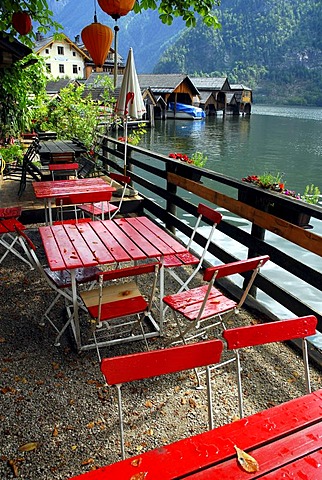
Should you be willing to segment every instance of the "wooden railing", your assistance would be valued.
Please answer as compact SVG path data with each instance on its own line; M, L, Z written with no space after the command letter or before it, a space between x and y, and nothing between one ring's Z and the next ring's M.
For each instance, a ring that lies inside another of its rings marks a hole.
M224 220L218 225L218 230L248 248L248 256L268 254L272 262L283 269L317 290L317 296L321 297L322 283L322 273L307 264L304 259L306 251L320 259L322 252L322 237L310 230L292 224L278 217L276 213L286 208L295 212L305 214L322 221L322 208L281 195L206 169L201 169L191 166L186 166L185 177L177 174L176 169L180 163L163 155L135 146L127 145L127 170L135 187L144 198L143 207L146 212L164 222L167 228L175 232L180 232L190 237L191 227L176 214L178 209L195 216L197 204L201 201L208 202L231 212L233 221L237 216L247 220L253 225L249 233L237 226L237 222ZM301 300L301 288L294 287L292 291L265 277L264 273L256 278L255 286L297 316L316 315L318 319L318 330L322 332L322 313ZM98 151L98 157L105 167L111 168L119 171L123 170L124 152L117 150L122 148L122 143L112 138L100 136L101 147ZM303 256L295 258L265 241L266 229L303 249ZM234 254L213 243L210 247L209 252L222 262L226 263L237 259ZM247 198L247 193L256 194L256 207L240 201L241 193ZM201 174L203 184L187 179L187 174L192 172ZM205 238L201 235L196 235L196 242L203 246ZM268 212L273 204L275 215ZM229 285L223 285L229 289Z

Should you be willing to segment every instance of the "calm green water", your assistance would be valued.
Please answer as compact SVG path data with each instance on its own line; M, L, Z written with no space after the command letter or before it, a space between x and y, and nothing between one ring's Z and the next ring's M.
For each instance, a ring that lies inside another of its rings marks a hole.
M190 155L197 151L203 151L208 157L207 168L239 179L250 174L260 174L266 171L273 173L283 173L284 182L287 188L303 193L305 185L313 183L322 190L322 108L305 108L254 106L251 117L211 117L201 121L173 121L159 122L154 129L148 132L140 145L152 150L167 155L171 152L181 152ZM281 284L296 295L301 289L301 298L322 312L321 293L299 281L286 272L271 263L262 273ZM322 271L322 259L308 253L267 231L266 241ZM237 243L217 233L216 241L240 258L245 258L247 250ZM262 293L259 297L274 313L282 318L293 316ZM247 231L251 230L248 221L232 218L228 212L222 211L224 218L234 222ZM322 234L322 223L313 219L314 233Z
M322 192L322 109L279 107L255 107L250 117L238 117L228 116L210 117L203 121L174 121L160 122L148 134L142 145L150 149L167 155L171 152L182 152L190 155L197 151L203 151L208 157L207 168L237 178L241 178L249 174L260 174L266 171L284 173L284 180L287 187L302 192L307 184L312 183L319 185Z

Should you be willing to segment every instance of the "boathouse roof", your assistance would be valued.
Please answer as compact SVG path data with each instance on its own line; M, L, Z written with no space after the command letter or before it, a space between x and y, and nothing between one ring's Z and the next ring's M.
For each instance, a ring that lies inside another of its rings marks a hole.
M229 91L231 88L227 77L190 77L191 80L199 91L204 90L209 91L218 90L222 90Z
M171 93L177 89L180 85L186 82L188 83L193 94L199 94L199 91L191 80L190 77L184 74L143 74L138 76L138 78L141 89L150 88L154 94L159 93Z

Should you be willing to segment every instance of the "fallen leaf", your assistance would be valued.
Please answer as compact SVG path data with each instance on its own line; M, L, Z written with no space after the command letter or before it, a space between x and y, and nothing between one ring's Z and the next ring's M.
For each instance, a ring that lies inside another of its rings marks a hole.
M72 445L71 448L72 451L74 451L78 448L77 447L76 445Z
M14 477L18 477L18 467L14 460L8 460L8 464L11 469L13 473Z
M131 461L131 465L136 467L140 465L142 461L142 458L140 457L138 458L137 458Z
M195 408L196 408L197 404L195 400L193 398L189 398L189 403L190 407Z
M58 430L56 426L55 426L53 430L52 435L53 437L57 437L58 435Z
M93 458L90 458L83 460L81 464L82 466L86 466L87 465L92 464L94 463L94 459Z
M130 477L130 480L144 480L146 477L148 473L149 472L140 472Z
M239 448L235 445L234 447L237 453L237 457L240 464L245 471L250 472L255 472L259 471L259 466L257 461L251 456Z
M153 405L151 401L149 400L148 399L145 403L145 406L148 408L152 408Z
M34 450L38 448L38 442L29 442L19 447L18 450L22 452L25 452Z

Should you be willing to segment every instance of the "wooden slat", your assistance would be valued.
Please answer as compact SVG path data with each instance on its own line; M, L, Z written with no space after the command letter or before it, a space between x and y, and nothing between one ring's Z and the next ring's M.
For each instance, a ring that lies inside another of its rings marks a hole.
M297 226L289 223L279 218L250 206L198 183L190 181L172 173L168 173L168 181L188 190L197 195L246 219L253 223L282 237L322 257L322 240L321 236Z
M98 222L93 222L89 223L78 225L78 229L86 243L91 250L93 254L93 258L100 264L107 264L114 263L115 259L111 252L101 240L93 228L93 223L97 224Z
M287 472L289 464L310 454L311 452L322 448L322 426L320 422L317 424L313 425L275 441L264 445L264 446L247 452L256 459L259 465L259 471L251 474L241 469L236 457L214 466L199 473L195 474L188 478L195 480L208 480L230 478L235 480L239 480L261 478L263 474L274 471L275 476L270 477L276 479L276 472L285 465ZM321 467L319 473L315 463L315 476L309 478L318 479L322 472ZM296 479L304 478L298 470Z
M102 222L103 226L105 224L111 234L117 242L118 244L122 246L127 253L127 258L130 260L142 260L147 258L147 256L126 234L117 224L115 221L106 220ZM101 235L101 237L104 242L104 239Z
M322 449L320 449L313 453L293 462L277 471L272 472L260 477L263 480L271 480L302 479L312 480L321 478L322 453Z
M123 248L122 237L122 232L114 232L114 236L108 229L112 221L107 220L103 222L98 221L94 222L91 222L91 227L100 239L103 244L108 250L116 263L128 262L132 260L132 258L127 251Z
M39 232L44 246L48 264L51 270L55 271L62 270L66 268L65 262L62 256L55 239L52 230L52 228L48 226L39 227Z
M96 266L99 262L95 257L92 251L89 247L82 235L82 225L86 225L81 223L79 227L77 224L67 224L63 225L64 229L70 240L72 242L73 250L71 253L71 260L74 260L75 255L81 260L82 266L87 267ZM65 260L68 265L72 265L69 260ZM58 229L61 227L57 224Z
M145 254L149 258L156 258L160 257L162 253L153 243L153 236L150 235L151 232L147 229L139 231L135 228L128 222L126 218L122 218L120 219L116 219L115 222L126 234Z
M139 221L153 232L155 236L159 238L163 242L167 244L173 251L174 252L179 253L183 253L187 251L186 247L175 239L175 238L168 234L163 229L159 227L148 218L146 217L137 217L138 221ZM171 252L166 252L169 253Z
M187 477L190 474L231 459L236 459L235 445L246 451L254 450L268 442L273 442L294 432L315 424L321 424L322 407L321 400L316 394L310 394L234 422L186 439L153 450L85 474L73 477L73 480L105 480L111 478L130 479L142 472L142 478L150 478L154 480L167 480ZM273 458L276 452L271 448L270 453ZM211 477L222 480L230 477ZM250 474L245 478L251 478Z

